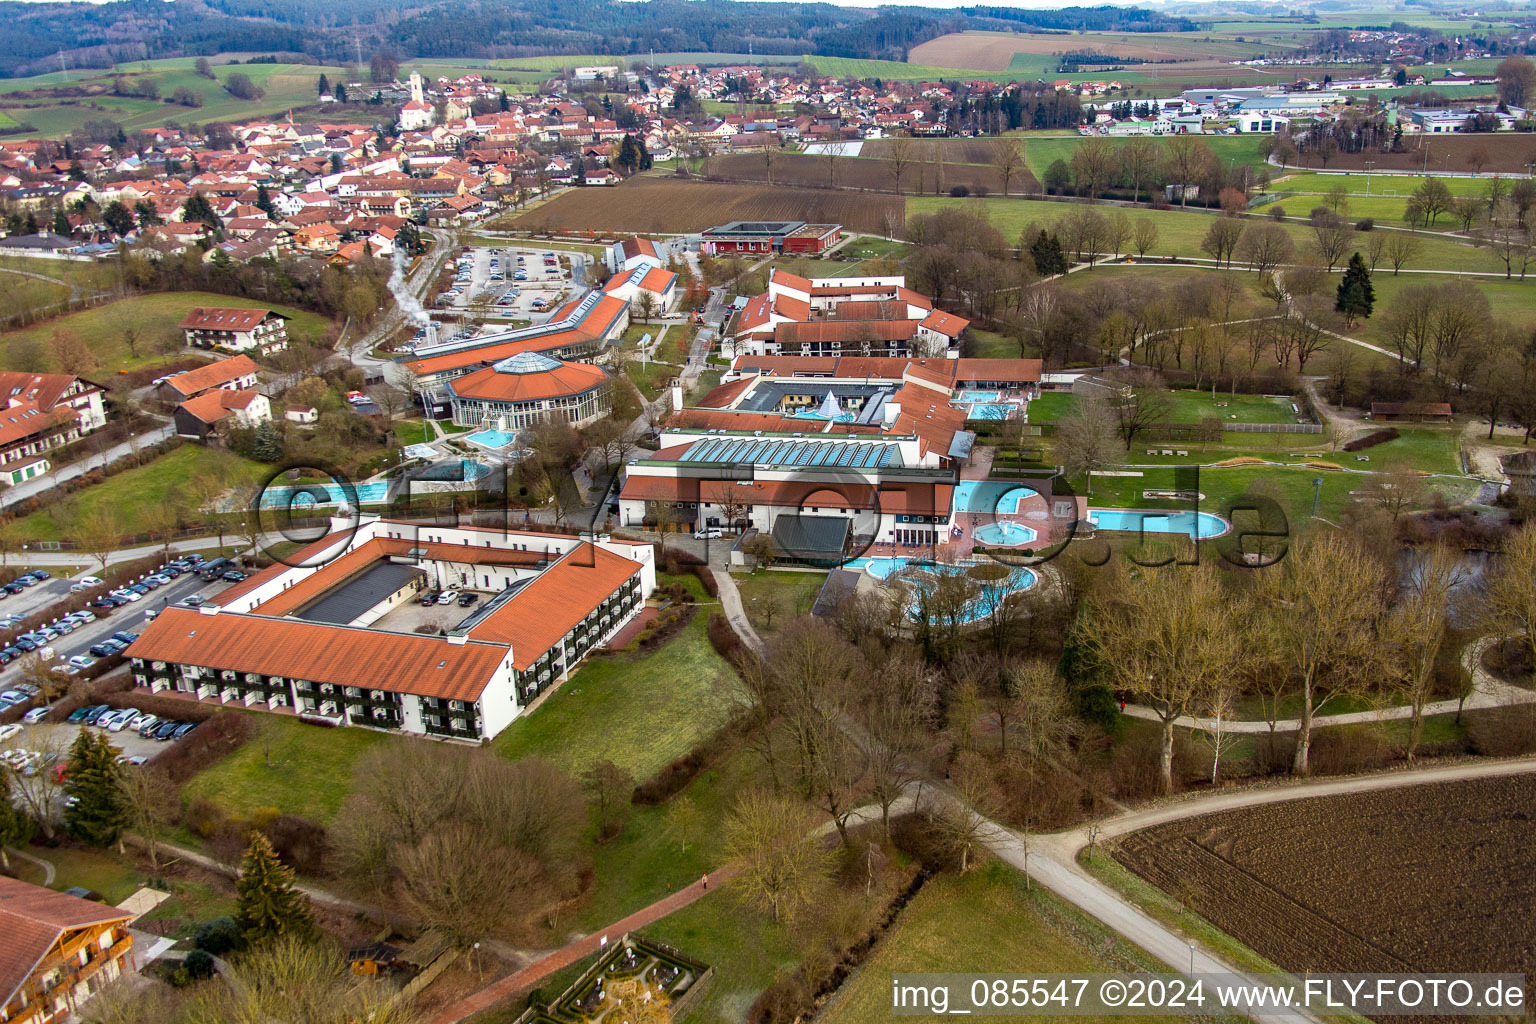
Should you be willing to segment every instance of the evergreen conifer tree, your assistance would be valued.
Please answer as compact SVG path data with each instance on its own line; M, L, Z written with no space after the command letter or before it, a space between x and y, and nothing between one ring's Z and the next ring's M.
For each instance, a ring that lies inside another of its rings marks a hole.
M1374 305L1374 293L1369 271L1358 250L1352 256L1337 290L1336 310L1342 313L1352 323L1370 316Z
M312 933L314 924L308 898L293 887L294 872L282 864L265 835L258 831L252 831L249 845L242 859L240 875L236 883L236 919L246 940L252 942L285 936L306 937Z
M126 821L121 785L121 768L115 761L116 752L104 734L82 729L71 749L64 788L67 795L75 798L64 814L66 828L75 837L88 844L103 847L119 840Z

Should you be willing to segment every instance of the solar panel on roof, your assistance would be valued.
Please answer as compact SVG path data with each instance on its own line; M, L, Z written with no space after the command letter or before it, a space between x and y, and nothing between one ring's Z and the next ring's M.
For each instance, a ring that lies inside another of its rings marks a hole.
M810 464L820 466L827 465L837 455L837 446L828 444L823 446L823 450L819 452L816 459Z
M878 466L883 468L890 465L893 455L896 450L895 446L888 445L882 454L879 461Z
M850 465L850 459L855 461L864 445L843 445L835 464L840 467L845 467Z

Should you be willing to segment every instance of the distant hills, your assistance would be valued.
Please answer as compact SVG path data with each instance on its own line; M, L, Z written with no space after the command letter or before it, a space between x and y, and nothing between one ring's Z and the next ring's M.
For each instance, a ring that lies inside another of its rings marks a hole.
M902 60L911 47L944 34L970 28L1033 32L1088 30L1115 31L1195 31L1202 27L1198 21L1138 8L1103 6L1038 11L992 6L944 10L916 7L853 9L818 3L740 2L736 0L649 0L645 3L596 0L425 0L405 9L390 0L117 0L106 3L10 3L5 6L12 29L0 37L0 77L23 77L70 68L102 68L143 59L237 53L304 54L317 62L336 63L387 51L398 58L511 58L544 54L642 55L648 52L716 52L779 55L804 54Z

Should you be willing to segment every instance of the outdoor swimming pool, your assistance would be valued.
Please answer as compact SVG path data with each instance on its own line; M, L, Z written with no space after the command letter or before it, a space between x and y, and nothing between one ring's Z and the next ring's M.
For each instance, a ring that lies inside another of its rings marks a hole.
M465 440L493 449L500 449L512 443L515 439L515 434L501 430L484 430L465 435Z
M296 511L322 506L350 502L354 496L357 504L376 504L387 500L388 482L381 481L355 485L351 496L341 485L320 483L295 486L269 487L262 492L261 508L266 509L290 508Z
M963 392L959 397L960 401L987 403L997 402L1001 396L1001 392L994 390L973 390Z
M1178 534L1194 537L1197 528L1199 539L1215 537L1227 532L1231 526L1221 517L1208 513L1182 512L1147 510L1089 509L1088 519L1100 530Z
M916 612L932 582L923 580L925 574L957 575L967 572L973 564L949 565L925 562L914 563L911 559L899 557L871 557L851 560L845 568L863 568L877 579L884 580L915 564L915 576L906 581L915 591L907 610L909 615ZM997 562L982 562L981 564L1008 568L1007 575L996 581L983 583L984 594L971 602L959 617L962 622L972 622L985 616L996 603L996 597L1001 592L1021 591L1033 586L1039 578L1030 569L1019 567L1007 567Z
M804 409L792 414L790 418L824 421L828 419L816 409ZM855 418L855 413L841 412L835 418L835 422L852 422Z
M1005 404L977 404L970 407L967 414L969 419L982 420L1005 420L1016 406Z
M1011 522L996 522L974 529L972 536L979 543L989 546L1020 546L1035 541L1037 534L1033 529Z
M986 481L963 481L955 486L953 509L957 511L996 514L1018 514L1020 501L1037 493L1033 489L1014 483Z

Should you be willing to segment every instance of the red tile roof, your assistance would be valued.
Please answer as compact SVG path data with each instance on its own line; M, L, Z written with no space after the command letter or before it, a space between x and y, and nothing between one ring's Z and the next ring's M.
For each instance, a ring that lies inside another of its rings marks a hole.
M0 408L0 448L40 433L61 430L79 419L78 411L63 405L50 411L44 411L32 402L24 402L13 406Z
M234 380L257 373L258 367L249 356L241 354L229 358L215 361L170 377L165 383L183 395L189 397L196 395L210 388L218 387Z
M1038 359L999 359L961 358L956 361L955 377L960 380L1002 380L1035 383L1041 379L1042 361Z
M178 325L183 329L217 330L228 331L250 331L270 316L277 316L288 319L268 309L260 308L194 307Z
M51 409L78 378L69 374L61 374L0 371L0 403L13 399L33 402L43 409ZM91 390L98 390L92 384Z
M696 403L699 408L714 409L726 408L739 396L750 388L757 380L757 376L751 375L729 383L722 384L712 389L699 399Z
M230 415L234 410L243 409L260 396L256 391L215 388L179 404L179 408L207 424L215 423Z
M512 645L514 667L521 671L528 668L578 624L601 601L641 570L640 563L589 543L578 546L517 593L507 604L493 612L470 631L471 640Z
M451 380L448 386L456 396L509 403L579 395L607 384L610 375L602 368L591 363L561 362L558 368L536 373L503 373L492 365Z
M471 701L479 697L507 653L504 646L473 641L460 646L441 637L398 633L237 613L204 614L195 610L172 607L163 610L126 653L129 657L263 674L330 684Z

